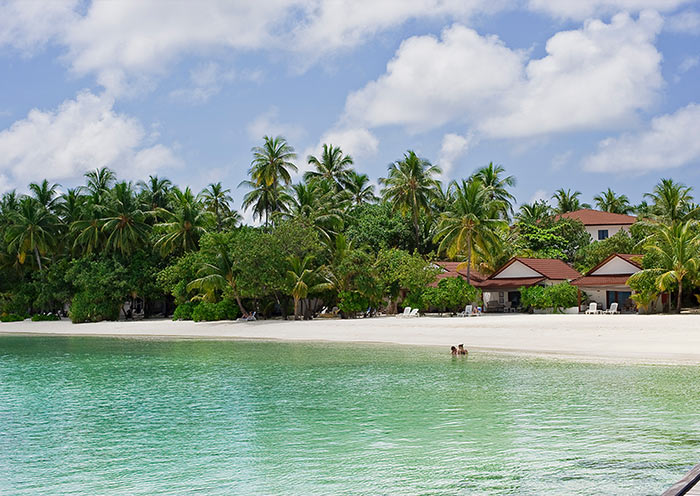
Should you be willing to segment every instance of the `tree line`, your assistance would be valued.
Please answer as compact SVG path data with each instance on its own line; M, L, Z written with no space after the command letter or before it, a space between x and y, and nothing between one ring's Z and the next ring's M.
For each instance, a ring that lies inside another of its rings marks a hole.
M175 312L175 317L210 320L251 314L308 316L322 308L337 308L344 317L384 309L394 312L399 304L447 308L449 303L479 296L459 283L442 284L443 292L428 288L438 270L432 262L442 259L462 261L466 271L488 275L513 256L559 258L585 272L614 252L643 253L645 270L633 279L640 307L646 305L661 292L675 292L677 309L690 302L698 281L700 247L698 222L700 214L689 187L670 179L662 179L640 204L632 205L627 197L608 189L593 198L595 208L609 212L638 214L640 222L604 241L593 243L581 223L557 215L592 206L582 202L580 191L558 189L551 199L517 206L511 190L517 182L502 166L489 163L466 178L443 184L439 179L441 168L410 150L390 165L377 190L368 176L353 170L353 158L331 144L323 145L322 154L305 158L311 168L294 184L298 158L293 147L282 137L265 137L262 146L253 148L248 178L238 186L245 192L241 203L261 225L247 226L233 206L232 190L217 182L196 193L155 175L136 183L120 180L111 169L101 168L85 173L85 184L59 193L60 185L45 181L29 184L28 194L5 193L0 201L0 313L5 320L54 314L68 305L73 322L115 319L128 308L143 308L145 314Z

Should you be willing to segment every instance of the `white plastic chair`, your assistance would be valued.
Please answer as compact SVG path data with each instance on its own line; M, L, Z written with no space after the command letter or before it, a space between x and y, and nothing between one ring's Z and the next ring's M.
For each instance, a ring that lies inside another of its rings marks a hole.
M618 314L620 313L618 309L618 303L616 302L611 303L611 304L609 309L605 311L605 314Z
M419 309L417 308L413 308L409 314L406 316L411 317L419 317Z
M403 312L402 314L398 314L395 316L400 317L408 317L411 312L411 307L405 307Z
M597 309L597 302L591 302L589 305L588 309L585 312L585 314L597 314L601 312Z

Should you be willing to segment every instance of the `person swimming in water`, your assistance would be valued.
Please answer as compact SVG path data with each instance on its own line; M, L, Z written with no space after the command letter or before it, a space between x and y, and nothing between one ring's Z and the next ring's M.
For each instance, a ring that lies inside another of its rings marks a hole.
M458 355L458 351L456 347L455 346L451 346L451 355L455 356Z
M459 344L458 347L458 354L461 355L468 355L468 350L465 349L463 344Z

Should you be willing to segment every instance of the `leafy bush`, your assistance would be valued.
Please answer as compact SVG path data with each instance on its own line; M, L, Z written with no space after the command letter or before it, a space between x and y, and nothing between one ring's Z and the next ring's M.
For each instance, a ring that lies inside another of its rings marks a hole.
M604 240L592 243L580 249L576 256L575 268L582 273L587 272L611 255L617 253L634 253L636 243L626 231L622 230Z
M195 322L206 321L229 320L235 320L239 315L239 308L230 300L225 299L217 303L201 302L195 306L192 312L192 318Z
M366 310L369 305L369 299L356 291L341 291L338 295L338 308L343 314L353 316L358 312Z
M481 299L481 291L467 283L465 279L456 277L441 279L437 287L429 287L424 290L422 297L422 309L433 308L441 312L446 311L455 312L462 311L467 304L479 302Z
M193 309L197 306L197 303L191 302L186 302L178 305L175 310L173 314L173 320L192 320Z
M32 322L45 321L59 321L60 317L59 316L55 314L50 313L48 314L36 314L31 317Z
M73 299L69 311L69 316L73 323L98 322L104 320L109 320L114 321L118 320L120 308L120 304L112 299L97 299L93 294L86 292L78 292Z
M522 306L537 309L546 309L550 308L554 311L577 306L578 302L578 289L567 282L562 283L549 286L540 286L524 287L520 288Z
M11 314L7 314L0 316L0 322L15 322L22 321L26 319L26 317L15 313L9 313Z
M641 271L631 276L627 283L634 292L630 298L635 304L638 310L643 313L649 313L652 309L652 305L658 296L659 292L656 280L658 276L654 271Z

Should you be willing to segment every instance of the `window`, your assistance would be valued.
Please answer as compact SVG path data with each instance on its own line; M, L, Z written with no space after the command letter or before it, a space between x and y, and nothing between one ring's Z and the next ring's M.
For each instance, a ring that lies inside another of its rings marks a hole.
M504 304L505 298L504 292L500 291L502 292L499 292L499 302L500 304Z
M598 230L598 240L604 240L608 238L609 237L608 230L606 229L604 230Z

